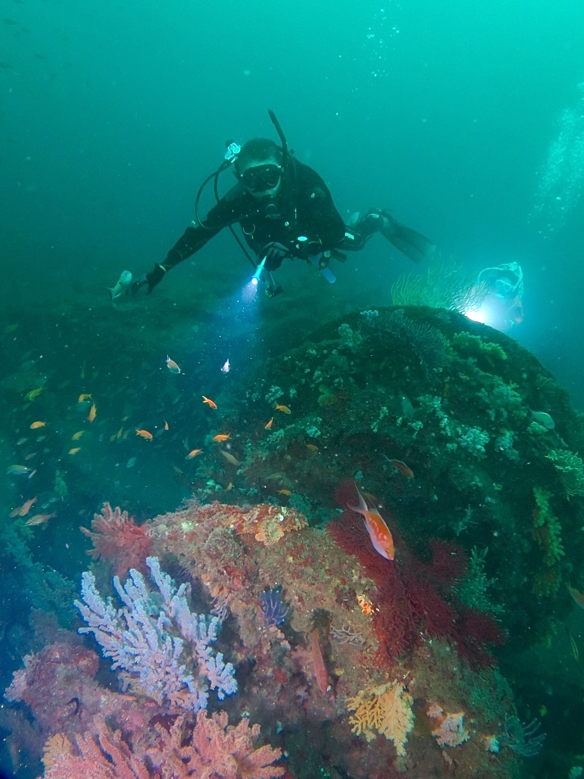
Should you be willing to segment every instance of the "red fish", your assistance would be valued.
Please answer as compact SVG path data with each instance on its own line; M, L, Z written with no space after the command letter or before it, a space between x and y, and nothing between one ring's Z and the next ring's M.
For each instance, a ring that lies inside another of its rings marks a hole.
M316 627L312 630L311 639L311 651L314 670L317 683L320 690L323 694L327 694L329 688L327 668L323 657L319 639L319 631Z
M359 506L355 507L347 504L349 509L361 514L364 518L367 531L371 539L373 545L377 552L388 560L393 561L395 556L395 549L392 535L384 520L375 507L369 508L365 500L357 488L356 488L359 499Z

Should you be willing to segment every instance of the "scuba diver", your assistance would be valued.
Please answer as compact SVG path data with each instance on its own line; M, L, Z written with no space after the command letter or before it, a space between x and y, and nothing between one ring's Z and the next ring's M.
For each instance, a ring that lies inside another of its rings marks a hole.
M285 259L302 259L315 266L330 283L336 279L328 266L331 258L344 262L346 258L345 251L357 251L363 248L373 234L379 232L400 251L416 262L431 258L435 246L421 234L398 223L387 210L371 209L363 218L356 214L350 225L346 225L336 208L329 190L317 172L293 157L276 116L268 111L281 142L281 146L269 139L257 138L250 140L241 147L229 141L224 161L217 170L205 179L198 192L195 205L195 219L170 251L163 263L156 263L153 270L134 281L130 288L133 295L145 285L150 294L168 271L193 255L224 228L228 227L255 269L254 279L265 283L265 291L271 298L282 291L275 281L273 273ZM214 178L215 204L204 219L199 218L198 208L202 190ZM223 197L219 197L217 186L219 174L231 166L238 181ZM240 225L245 241L253 254L249 253L232 227L236 222Z
M521 266L515 262L503 264L499 266L485 268L479 273L474 290L482 300L478 310L466 313L470 318L481 322L501 331L507 331L523 322L524 312L522 300L524 292L523 272Z

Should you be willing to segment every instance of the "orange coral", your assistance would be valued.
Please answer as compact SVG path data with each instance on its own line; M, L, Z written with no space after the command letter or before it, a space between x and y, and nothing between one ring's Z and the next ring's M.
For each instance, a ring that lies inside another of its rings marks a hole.
M394 743L398 756L402 757L406 755L405 746L409 732L413 729L414 721L412 710L413 698L405 689L404 684L397 682L391 682L361 691L354 697L347 700L348 709L356 712L349 718L353 732L359 735L363 734L368 741L372 741L378 733L383 735Z

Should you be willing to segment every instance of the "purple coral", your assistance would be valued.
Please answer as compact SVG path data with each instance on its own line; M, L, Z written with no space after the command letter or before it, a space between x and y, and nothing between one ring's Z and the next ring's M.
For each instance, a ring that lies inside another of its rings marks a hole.
M262 609L265 622L268 627L275 626L280 626L284 623L289 611L289 607L285 608L281 598L281 586L265 590L262 594L262 598L263 604Z
M196 711L206 709L209 688L217 690L217 697L221 699L238 691L233 665L224 662L222 653L213 654L210 645L215 642L221 622L218 617L211 617L191 612L187 600L191 586L183 583L177 590L168 574L161 571L157 557L149 557L145 560L159 593L154 593L148 589L141 573L133 568L129 572L129 578L122 587L118 576L113 579L114 588L123 604L122 608L116 608L109 597L105 602L96 588L93 574L85 571L82 576L82 602L74 601L88 627L78 629L80 633L93 632L105 656L113 659L112 670L122 669L121 679L125 688L131 687L149 695L161 704L169 704L174 708Z

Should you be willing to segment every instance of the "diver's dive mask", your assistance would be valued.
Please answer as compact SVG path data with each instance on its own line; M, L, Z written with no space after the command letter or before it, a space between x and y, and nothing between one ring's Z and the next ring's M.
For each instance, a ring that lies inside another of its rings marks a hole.
M249 192L258 193L274 189L279 183L282 173L282 167L273 163L268 163L247 168L241 175L240 179L243 185Z

